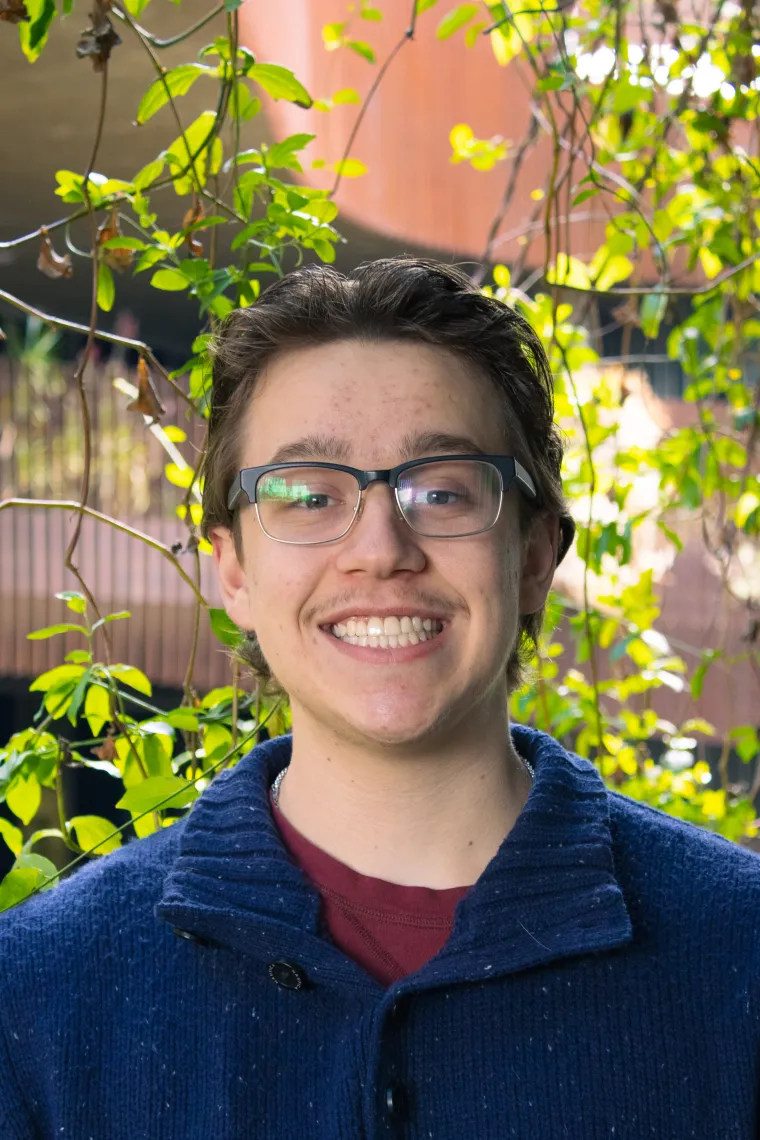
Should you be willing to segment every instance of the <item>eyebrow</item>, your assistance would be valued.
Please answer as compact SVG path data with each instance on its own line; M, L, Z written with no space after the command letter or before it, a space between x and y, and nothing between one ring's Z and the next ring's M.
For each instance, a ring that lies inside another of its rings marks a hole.
M310 434L279 448L269 460L269 464L284 463L301 460L325 461L346 464L353 445L348 441L335 436ZM440 432L425 431L405 434L402 438L399 447L402 462L434 453L460 453L485 455L486 451L469 437Z

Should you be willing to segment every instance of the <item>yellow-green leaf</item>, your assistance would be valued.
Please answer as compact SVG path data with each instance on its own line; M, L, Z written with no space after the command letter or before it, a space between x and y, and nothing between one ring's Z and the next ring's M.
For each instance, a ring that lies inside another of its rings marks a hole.
M142 781L128 790L115 806L129 811L135 815L147 811L170 808L174 809L186 806L198 797L197 788L179 776L154 776Z
M46 692L53 686L66 681L76 681L82 674L85 668L81 665L69 664L58 666L38 676L29 687L29 691L39 691Z
M752 513L760 507L760 496L753 492L745 492L740 498L737 503L735 517L737 526L744 527Z
M28 640L42 640L47 639L57 634L71 631L75 631L87 634L87 628L80 625L68 623L61 623L34 631L26 635Z
M6 819L0 817L0 834L8 847L14 855L18 855L21 851L23 844L23 835L22 831Z
M440 41L448 38L452 35L460 28L467 24L475 16L478 11L478 6L475 4L462 4L447 14L440 22L436 30L436 36Z
M357 177L366 173L368 168L364 163L359 160L352 158L347 158L336 162L333 166L333 170L338 174L344 177Z
M275 100L283 98L305 108L311 107L313 100L301 83L290 70L277 64L263 63L255 63L248 70L247 76L258 84Z
M195 476L194 470L190 466L182 468L177 463L170 463L165 466L165 474L168 480L174 485L184 489L189 488L193 483Z
M343 88L334 94L332 101L335 105L348 104L358 104L361 102L359 94L354 88Z
M110 698L108 689L99 684L93 684L88 689L84 704L84 715L94 736L98 736L104 724L111 720Z
M110 311L113 305L115 298L115 286L113 274L110 268L105 262L101 261L98 266L97 300L97 304L100 309L106 312Z
M152 686L150 681L146 675L138 669L124 664L109 665L109 672L122 683L127 685L148 696L152 696Z
M27 778L17 773L11 781L6 793L6 803L11 812L20 819L24 825L28 825L38 811L41 800L41 790L36 775L31 775Z
M73 817L69 822L69 827L74 833L79 846L91 854L105 854L121 846L121 834L112 835L117 826L107 819L93 815Z

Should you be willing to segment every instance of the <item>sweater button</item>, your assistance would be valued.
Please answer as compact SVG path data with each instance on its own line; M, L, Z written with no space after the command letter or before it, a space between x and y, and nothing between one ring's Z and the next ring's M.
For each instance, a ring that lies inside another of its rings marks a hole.
M394 1081L385 1087L383 1094L383 1103L389 1118L394 1121L399 1122L407 1118L409 1113L409 1098L408 1091L400 1081Z
M306 981L306 975L299 967L291 963L284 961L275 961L269 965L268 970L271 979L278 985L291 990L300 990L304 985Z

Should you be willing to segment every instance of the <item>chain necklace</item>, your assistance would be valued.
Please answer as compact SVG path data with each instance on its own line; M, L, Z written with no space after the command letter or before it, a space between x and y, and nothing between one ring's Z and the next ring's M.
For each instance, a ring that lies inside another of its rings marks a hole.
M272 799L275 805L278 805L281 784L289 766L288 764L278 775L271 786ZM533 766L526 760L522 756L520 758L530 774L532 780L535 779L535 772Z

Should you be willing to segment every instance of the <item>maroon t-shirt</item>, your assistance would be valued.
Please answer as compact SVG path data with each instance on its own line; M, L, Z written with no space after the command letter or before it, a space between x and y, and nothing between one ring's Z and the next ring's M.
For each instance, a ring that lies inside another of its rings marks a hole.
M403 886L360 874L334 858L308 840L290 824L273 801L270 794L270 802L274 819L286 848L295 862L316 887L322 899L322 912L331 936L338 947L384 986L388 986L418 969L440 951L450 935L456 904L472 889L467 886L445 889Z

